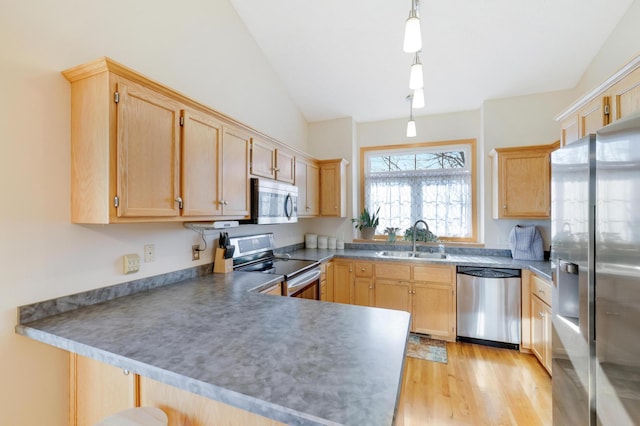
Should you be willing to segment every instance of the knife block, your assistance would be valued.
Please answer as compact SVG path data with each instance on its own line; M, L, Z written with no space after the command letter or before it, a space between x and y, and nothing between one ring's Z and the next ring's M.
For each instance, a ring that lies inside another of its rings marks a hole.
M233 271L233 258L225 259L224 256L227 249L216 247L214 259L214 264L213 273L228 273Z

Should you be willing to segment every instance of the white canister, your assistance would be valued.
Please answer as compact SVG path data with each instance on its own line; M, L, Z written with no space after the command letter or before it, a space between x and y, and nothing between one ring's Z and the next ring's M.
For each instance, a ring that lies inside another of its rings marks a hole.
M317 248L318 244L318 238L317 234L305 234L305 247L308 248L313 249Z
M336 249L341 250L345 249L344 248L344 240L342 239L337 239L336 244Z
M327 249L328 245L328 237L326 236L318 236L317 243L317 247L320 249Z
M328 237L328 249L336 249L337 243L336 237Z

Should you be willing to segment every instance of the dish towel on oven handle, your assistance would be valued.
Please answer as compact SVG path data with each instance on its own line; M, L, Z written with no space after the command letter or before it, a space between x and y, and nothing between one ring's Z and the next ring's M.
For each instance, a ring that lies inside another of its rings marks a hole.
M516 225L511 231L509 237L509 242L513 260L514 259L521 260L544 260L543 240L541 234L535 225Z

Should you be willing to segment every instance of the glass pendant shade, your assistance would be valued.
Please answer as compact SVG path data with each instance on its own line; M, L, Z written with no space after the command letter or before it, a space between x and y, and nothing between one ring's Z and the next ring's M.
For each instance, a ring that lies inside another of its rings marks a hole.
M418 88L420 89L416 89L413 91L412 102L412 108L415 109L423 108L425 107L425 103L424 92L423 88Z
M424 87L423 78L423 69L421 64L417 53L416 52L414 63L411 65L409 83L409 89L414 90Z
M416 135L416 126L415 122L412 118L407 122L406 135L408 137L415 137Z
M415 9L412 9L410 13L409 17L406 21L405 26L404 42L403 47L404 52L409 53L413 53L421 50L422 46L422 41L420 25L420 19L416 15Z

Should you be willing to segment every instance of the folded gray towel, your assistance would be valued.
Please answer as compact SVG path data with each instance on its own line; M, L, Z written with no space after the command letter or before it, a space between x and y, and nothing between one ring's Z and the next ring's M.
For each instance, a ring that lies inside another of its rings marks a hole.
M544 260L543 240L541 235L535 225L516 225L511 231L509 237L509 243L513 259L522 260Z

